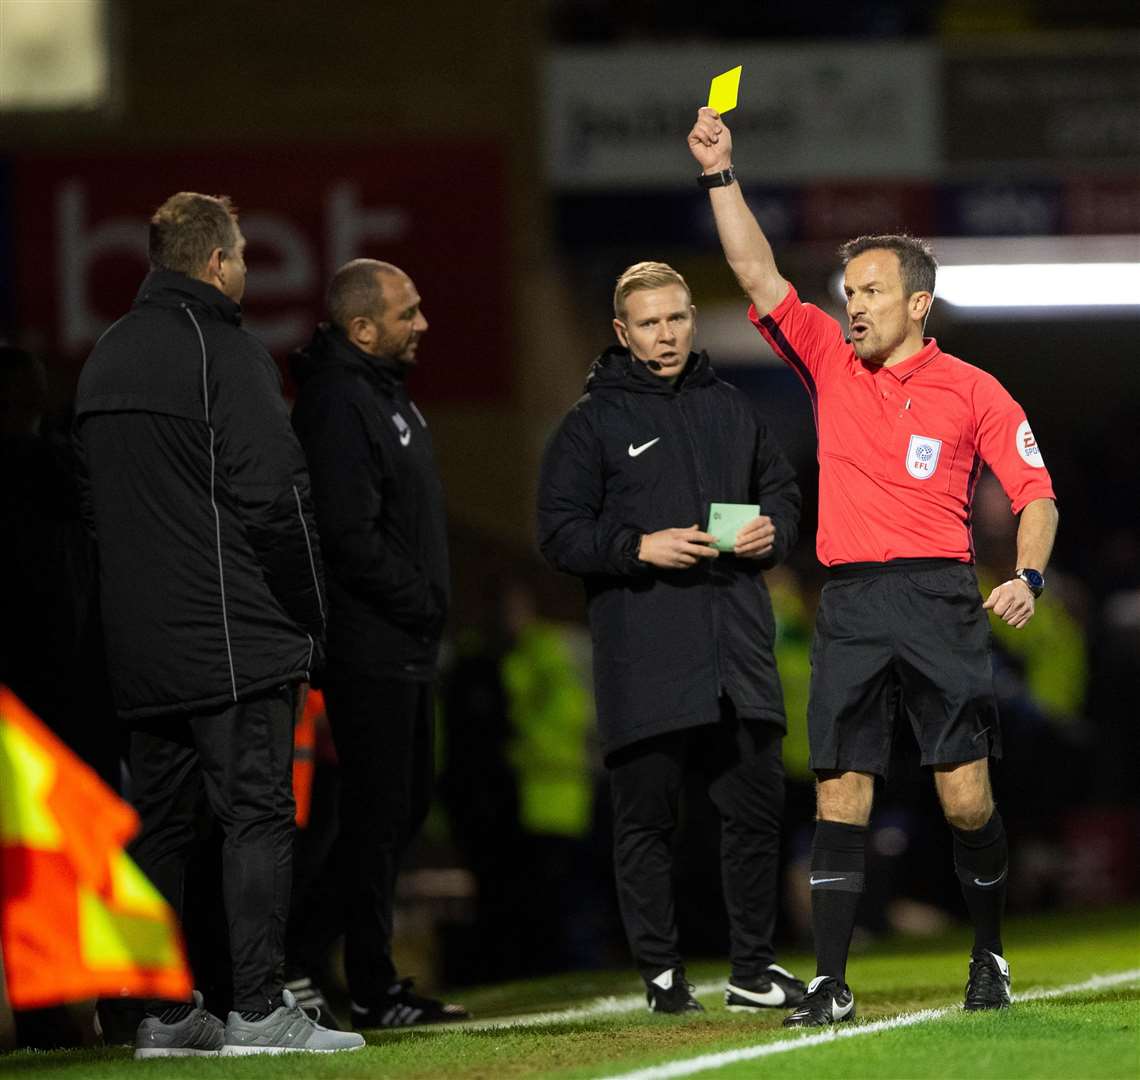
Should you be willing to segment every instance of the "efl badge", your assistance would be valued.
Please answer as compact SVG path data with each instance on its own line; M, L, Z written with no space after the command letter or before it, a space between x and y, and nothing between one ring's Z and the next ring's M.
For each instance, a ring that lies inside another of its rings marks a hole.
M1018 428L1015 436L1017 451L1025 462L1034 468L1044 468L1043 458L1028 421L1024 420Z
M399 440L402 446L408 446L411 439L411 428L399 412L392 414L392 418L399 435Z
M920 435L911 435L906 460L906 467L909 474L916 479L924 480L930 478L936 471L940 455L942 440Z

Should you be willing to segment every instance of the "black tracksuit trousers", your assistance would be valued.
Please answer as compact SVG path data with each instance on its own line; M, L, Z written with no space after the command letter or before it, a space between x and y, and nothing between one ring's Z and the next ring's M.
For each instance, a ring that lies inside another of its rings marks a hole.
M614 851L617 891L625 930L638 970L646 980L683 963L678 944L673 891L673 837L677 824L679 799L685 775L698 772L721 819L721 871L730 932L731 976L744 979L764 971L774 959L772 942L778 901L779 848L784 798L784 777L781 754L782 731L767 721L738 719L728 701L722 701L722 722L655 736L616 751L608 759L614 816Z
M264 1012L279 1005L284 971L284 934L290 899L295 804L291 787L295 688L284 686L219 709L133 722L130 751L132 801L141 819L141 831L128 849L131 856L182 919L186 865L197 841L203 798L223 831L222 879L233 971L233 1009Z
M332 859L341 876L345 923L345 967L352 1001L367 1008L379 1004L397 976L391 956L394 895L400 860L426 818L430 804L434 771L433 737L434 719L432 683L370 677L342 666L330 666L325 675L324 695L341 771L340 831Z

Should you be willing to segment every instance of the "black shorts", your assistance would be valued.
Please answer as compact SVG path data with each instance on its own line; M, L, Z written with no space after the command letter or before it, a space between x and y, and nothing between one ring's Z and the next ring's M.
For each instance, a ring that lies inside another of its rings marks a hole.
M878 564L850 564L833 568L821 595L812 654L812 675L808 719L812 769L819 771L860 771L886 777L896 716L906 714L919 745L922 765L948 764L1001 756L1000 732L993 685L989 626L972 566L947 559L902 559Z

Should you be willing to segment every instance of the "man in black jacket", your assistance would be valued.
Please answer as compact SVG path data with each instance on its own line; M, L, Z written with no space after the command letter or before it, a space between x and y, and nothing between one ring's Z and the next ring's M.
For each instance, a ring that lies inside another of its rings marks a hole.
M240 326L245 244L229 200L185 192L172 196L151 218L151 267L132 309L103 335L82 370L77 393L75 430L85 517L97 543L107 656L117 710L131 725L131 789L142 824L131 855L180 913L184 876L203 796L224 830L223 885L232 959L234 1008L224 1028L200 1003L153 1003L138 1032L136 1056L278 1052L284 1048L355 1049L357 1037L328 1031L312 1022L283 987L284 931L290 892L293 803L291 784L293 717L299 691L320 659L324 632L323 582L304 459L291 429L277 371L266 350Z
M444 498L426 422L404 385L427 325L413 281L395 265L359 258L338 269L329 288L329 323L319 325L310 344L292 356L292 370L300 388L292 417L312 473L315 508L329 574L329 661L323 689L341 768L341 830L333 860L341 870L346 928L345 958L354 1024L359 1028L400 1026L463 1019L467 1011L415 994L410 979L399 980L391 956L394 890L400 858L428 815L433 780L433 679L450 593Z
M721 817L721 864L731 940L731 975L724 999L731 1010L798 1004L804 984L774 962L772 942L778 891L778 847L783 805L781 739L787 722L773 652L774 618L761 571L783 559L796 539L800 498L793 471L743 395L715 377L706 354L692 352L696 313L684 279L666 264L647 262L629 267L617 281L614 326L619 343L594 361L583 397L566 416L547 448L538 487L539 547L554 568L583 578L593 641L597 714L613 799L617 888L626 933L654 1012L701 1010L685 979L674 917L671 843L683 779L698 773ZM761 513L739 529L732 552L719 553L702 527L713 502L759 504Z

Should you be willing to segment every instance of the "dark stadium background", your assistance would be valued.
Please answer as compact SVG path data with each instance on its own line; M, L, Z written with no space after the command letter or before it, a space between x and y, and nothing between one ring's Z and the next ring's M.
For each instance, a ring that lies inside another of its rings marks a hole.
M744 188L772 233L782 268L807 298L833 306L834 246L852 233L903 228L964 242L1056 237L1078 251L1084 237L1110 237L1129 262L1140 263L1140 8L1125 2L767 4L578 0L420 3L106 0L102 34L111 70L105 96L92 107L30 108L6 100L0 71L0 337L39 353L49 370L49 429L64 432L78 370L95 336L127 307L144 270L145 216L174 189L231 195L250 239L247 319L279 358L308 338L330 270L353 254L390 258L416 278L430 323L412 388L432 424L450 507L456 602L450 633L454 655L472 628L487 626L509 587L529 592L547 619L581 622L580 589L541 567L532 540L536 466L551 427L579 393L589 360L608 343L611 282L630 261L663 257L689 277L717 368L755 396L797 465L806 499L793 585L809 615L820 576L814 560L814 449L806 400L788 372L733 345L724 325L745 308L723 263L682 140L710 77L746 56L738 131ZM998 793L1023 853L1011 901L1023 909L1104 904L1137 895L1137 671L1140 666L1140 294L1128 308L1003 312L983 317L939 304L930 327L945 349L997 374L1027 409L1057 487L1062 519L1049 587L1075 634L1071 650L1046 657L1040 680L1069 683L1062 708L1037 701L1023 655L1006 656L1000 672L1011 719ZM418 849L404 884L403 945L436 982L479 978L469 967L472 881L442 812ZM622 57L637 87L689 80L689 112L630 109L621 78L605 83L616 110L590 116L588 137L645 147L634 176L573 175L560 164L552 73L592 57ZM891 928L886 906L895 895L957 915L946 836L926 829L934 808L923 785L899 782L883 799L883 874L865 919L868 932ZM746 63L752 50L836 49L837 63L884 72L897 100L830 98L780 117L750 96L761 76ZM578 871L595 884L581 894L591 943L565 961L625 963L605 877L604 795L599 791L597 820ZM687 837L690 939L715 954L719 942L709 816L694 802ZM888 131L901 114L927 116L922 167L852 175L847 164L862 140ZM1002 574L1013 567L1010 522L979 509L979 552ZM782 176L778 161L792 139L820 133L810 167ZM919 49L935 81L909 82L892 67L892 50ZM811 799L802 775L790 803L789 859ZM82 722L115 737L103 714ZM784 933L796 934L794 887ZM6 611L13 626L36 621L26 612Z

